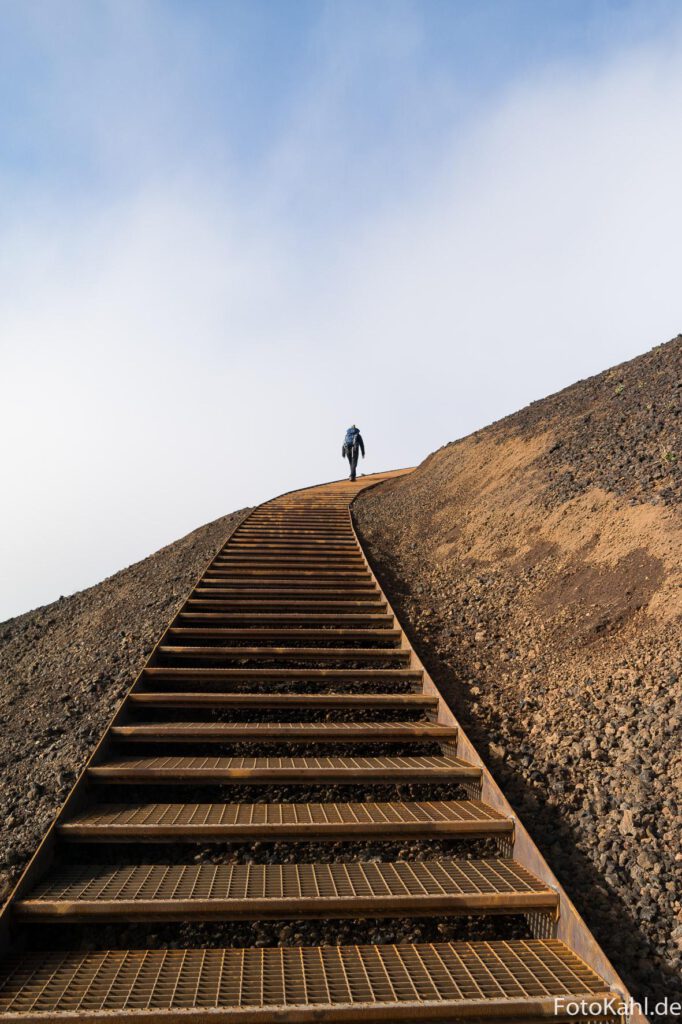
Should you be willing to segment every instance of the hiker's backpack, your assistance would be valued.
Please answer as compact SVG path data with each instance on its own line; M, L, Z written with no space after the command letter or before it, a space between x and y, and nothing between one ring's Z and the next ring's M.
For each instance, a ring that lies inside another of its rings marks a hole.
M346 433L344 442L344 446L349 448L357 445L358 442L357 439L360 433L358 429L353 427L348 429Z

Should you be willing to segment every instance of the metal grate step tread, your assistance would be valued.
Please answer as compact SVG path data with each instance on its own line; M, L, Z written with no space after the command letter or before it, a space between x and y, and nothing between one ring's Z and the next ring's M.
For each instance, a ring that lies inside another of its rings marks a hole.
M390 627L393 616L387 613L379 614L356 612L315 612L312 608L304 612L273 612L249 610L239 612L223 611L206 612L202 611L182 612L178 615L178 620L203 623L222 622L233 622L240 625L253 622L256 626L264 622L277 624L288 623L299 625L313 622L338 623L342 629L346 624L365 623L376 625L386 624Z
M279 916L344 913L352 911L353 916L398 913L474 913L549 910L557 908L558 894L511 859L465 860L445 860L368 863L145 865L122 866L76 865L59 868L15 906L20 916L35 919L117 919L143 915L145 920L182 919L254 917L274 913Z
M387 612L385 604L378 602L314 600L313 601L256 599L242 600L223 597L197 597L190 595L182 611L181 616L211 615L239 622L280 621L304 621L311 620L348 622L363 621L388 621L391 626L395 617Z
M346 578L336 578L338 574L334 573L334 578L314 572L292 571L287 578L269 569L260 574L243 573L234 571L222 572L218 575L209 576L208 572L202 577L197 585L197 589L211 586L214 590L221 587L238 587L241 592L252 590L259 593L267 588L291 592L295 591L341 593L357 592L364 594L370 591L378 593L376 585L367 572L349 574L345 574Z
M423 671L419 669L323 669L313 668L302 669L276 668L246 669L240 668L195 668L148 666L143 671L144 676L153 680L214 679L294 679L307 680L322 679L364 681L374 680L419 682L423 681Z
M240 647L163 645L158 648L160 654L176 657L193 657L266 658L318 660L336 660L343 659L352 661L389 659L404 663L410 661L411 653L410 649L390 648L368 648L364 647L352 648L278 647Z
M318 578L324 581L337 579L342 580L347 579L361 583L371 578L364 564L359 564L357 568L348 568L331 565L326 567L318 566L307 568L300 565L273 565L255 566L249 563L243 563L239 562L218 567L207 569L203 579L216 578L221 580L230 576L242 578L257 577L293 577L305 581L309 578Z
M331 591L326 598L315 594L294 594L278 591L268 593L260 590L250 596L241 590L238 594L197 587L190 595L187 603L203 607L210 605L248 611L258 608L269 610L275 608L310 610L318 611L322 609L333 611L356 610L360 609L376 612L386 609L387 603L379 591L359 597Z
M340 584L333 588L303 581L274 581L272 586L263 586L261 580L259 586L251 586L243 581L238 581L238 585L220 580L199 581L189 599L210 595L211 599L223 599L227 598L240 604L269 603L275 599L278 603L287 598L287 605L295 600L306 604L329 603L325 601L321 603L320 598L328 598L335 604L372 604L378 608L386 603L380 591L373 583L351 584Z
M317 550L321 547L342 548L343 550L358 551L358 543L350 536L347 526L326 528L312 527L308 529L299 526L287 528L262 526L252 530L243 529L232 535L229 548L224 548L222 554L226 553L231 548L253 547L260 545L290 548L313 548Z
M185 638L211 638L228 640L237 639L248 641L257 641L261 639L318 639L327 641L334 640L365 640L369 642L386 641L395 644L399 644L402 634L399 629L324 628L307 628L295 627L287 629L278 628L245 627L222 628L213 626L198 627L173 627L168 630L166 635L181 640Z
M316 581L293 580L289 581L280 580L264 581L257 579L251 581L242 579L224 580L209 579L201 581L189 596L188 602L199 603L203 606L208 602L228 605L235 609L247 611L259 607L266 611L272 608L282 608L286 610L361 610L382 611L387 607L380 593L371 582L348 583L342 581L332 589Z
M390 946L331 946L288 948L120 950L89 952L38 952L8 961L0 974L0 1009L6 1021L55 1020L99 1019L100 1012L131 1022L163 1020L175 1024L194 1011L229 1024L259 1024L277 1019L289 1022L364 1019L375 1021L449 1020L466 1021L503 1014L528 1022L562 1018L553 1015L555 999L605 1001L610 994L605 983L575 954L559 940L507 941L503 942L445 943Z
M101 804L82 811L58 828L65 839L104 841L123 839L166 838L179 841L213 838L223 839L231 836L288 837L298 838L389 835L393 836L446 834L476 836L508 833L513 830L513 821L479 800L397 803L251 803L169 803Z
M90 768L88 773L93 779L131 782L186 781L191 782L262 781L298 783L309 785L319 781L360 781L363 785L378 781L392 780L406 782L425 781L440 782L446 780L480 778L481 769L458 758L434 755L419 757L364 756L358 757L193 757L171 756L134 758L130 757L115 758Z
M272 693L162 692L137 691L129 694L128 701L132 704L167 708L188 707L212 707L233 706L238 708L257 707L264 709L284 708L319 709L364 709L397 708L436 709L437 698L423 694L409 693L363 695L336 693L322 694L290 693L280 694Z
M235 555L275 556L282 555L286 557L347 557L352 558L359 557L364 565L358 544L339 536L290 537L286 534L264 534L257 536L251 535L237 538L232 542L230 550L216 556L215 562L221 562Z
M127 741L139 740L143 741L186 740L260 740L264 739L301 740L308 742L349 742L371 740L381 741L392 740L408 741L414 739L431 738L441 740L451 740L457 737L458 729L433 723L392 721L368 722L326 721L319 722L163 722L113 726L110 734L117 739Z
M301 551L266 551L260 545L251 550L236 549L228 554L217 556L211 564L211 568L222 568L234 565L260 566L292 566L297 568L320 567L328 566L332 567L367 570L365 563L358 551L333 551L326 547L321 548L319 552Z

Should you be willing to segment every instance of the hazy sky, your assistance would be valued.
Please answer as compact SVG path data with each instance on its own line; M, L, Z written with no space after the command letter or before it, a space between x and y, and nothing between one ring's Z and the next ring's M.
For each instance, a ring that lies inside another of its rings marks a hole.
M562 386L651 348L682 330L682 3L651 0L310 0L0 0L0 413L3 455L0 544L0 620L91 584L212 518L293 488L342 476L341 440L351 421L361 425L368 449L366 471L418 463L430 451Z

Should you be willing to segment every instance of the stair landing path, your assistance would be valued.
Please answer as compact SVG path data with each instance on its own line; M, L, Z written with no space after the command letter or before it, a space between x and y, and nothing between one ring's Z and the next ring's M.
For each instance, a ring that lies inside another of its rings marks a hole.
M161 1024L180 1022L339 1022L617 1020L626 991L428 675L373 574L355 534L350 507L357 493L409 470L328 484L282 496L253 510L216 555L159 641L25 872L0 918L0 1022L116 1021ZM413 917L429 922L468 917L471 941L279 946L213 944L204 929L195 945L166 947L156 933L165 922L198 929L238 927L238 922L326 920L353 921ZM300 852L295 860L258 862L264 846L282 841ZM145 940L128 949L126 935L131 928ZM237 863L225 842L247 854ZM528 937L517 938L519 914ZM473 843L491 851L479 857Z

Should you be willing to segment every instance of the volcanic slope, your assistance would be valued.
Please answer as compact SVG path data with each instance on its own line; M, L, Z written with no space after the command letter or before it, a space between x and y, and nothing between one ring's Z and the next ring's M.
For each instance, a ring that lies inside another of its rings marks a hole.
M207 564L248 512L244 509L209 523L95 586L0 624L0 773L4 782L0 794L0 903L8 895L10 886L34 851L117 706L143 666L155 642Z
M414 473L359 496L353 508L363 545L384 588L435 680L481 752L593 932L636 997L679 997L682 938L680 823L680 708L682 585L682 335L644 355L573 386L432 454Z

